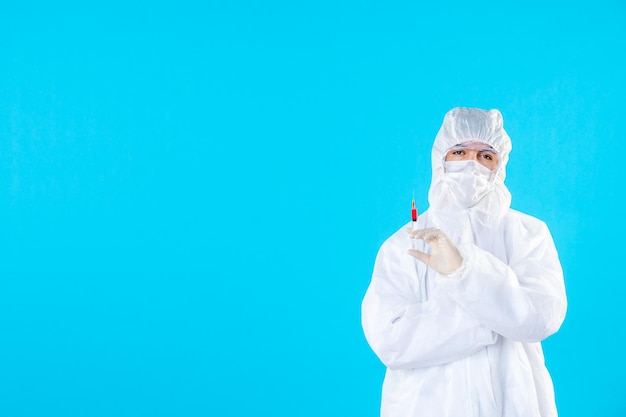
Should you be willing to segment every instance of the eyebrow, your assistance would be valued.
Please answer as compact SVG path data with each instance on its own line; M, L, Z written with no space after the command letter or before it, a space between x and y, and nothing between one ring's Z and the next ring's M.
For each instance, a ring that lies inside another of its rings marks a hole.
M459 150L475 150L481 152L488 152L496 154L498 154L498 153L495 149L491 147L478 148L467 146L462 145L464 144L457 144L452 147L447 151L449 152Z

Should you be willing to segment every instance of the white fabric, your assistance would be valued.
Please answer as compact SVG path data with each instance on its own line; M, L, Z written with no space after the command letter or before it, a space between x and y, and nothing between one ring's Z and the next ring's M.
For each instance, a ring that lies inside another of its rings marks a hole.
M436 200L441 206L454 210L464 209L475 206L489 193L495 189L493 172L486 167L475 161L469 160L461 161L448 161L444 163L445 171L446 175L438 182L438 192L432 194Z
M564 318L567 304L561 268L552 238L546 225L537 219L509 208L510 196L503 183L506 162L511 148L499 112L473 109L455 109L447 114L433 148L433 180L431 186L431 208L418 219L418 228L439 228L455 242L463 259L463 265L451 275L441 276L406 253L409 248L430 252L424 241L412 242L404 228L400 229L383 244L377 256L372 279L362 304L362 324L368 343L387 368L383 389L381 409L381 417L553 417L557 415L551 379L545 366L540 341L557 331ZM442 152L463 141L478 141L491 145L498 151L501 163L491 191L477 205L464 209L442 206L435 189L444 175Z

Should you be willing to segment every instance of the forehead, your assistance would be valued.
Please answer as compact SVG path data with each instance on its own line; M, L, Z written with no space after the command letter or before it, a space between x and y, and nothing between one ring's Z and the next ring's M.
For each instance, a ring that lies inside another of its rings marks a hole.
M480 142L467 141L469 142L463 142L455 145L447 151L460 150L474 150L486 152L490 152L496 154L498 153L494 148L487 144Z

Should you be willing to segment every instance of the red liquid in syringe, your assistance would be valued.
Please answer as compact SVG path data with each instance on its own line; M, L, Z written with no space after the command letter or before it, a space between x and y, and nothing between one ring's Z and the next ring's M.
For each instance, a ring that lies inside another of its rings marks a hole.
M417 207L416 209L414 198L412 201L411 217L412 215L412 228L415 229L417 228L417 222L418 218Z

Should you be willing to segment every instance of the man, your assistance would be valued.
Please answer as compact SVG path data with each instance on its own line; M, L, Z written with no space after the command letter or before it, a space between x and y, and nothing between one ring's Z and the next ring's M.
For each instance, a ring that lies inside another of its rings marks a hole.
M561 266L552 238L546 225L538 219L510 209L511 196L504 184L506 165L512 144L504 128L500 111L465 108L456 108L448 112L434 142L432 157L433 174L429 196L430 209L419 218L417 230L403 228L387 239L377 255L372 280L362 304L362 324L368 343L387 368L383 386L381 417L552 417L557 415L552 382L545 365L540 342L558 330L564 318L567 304Z

